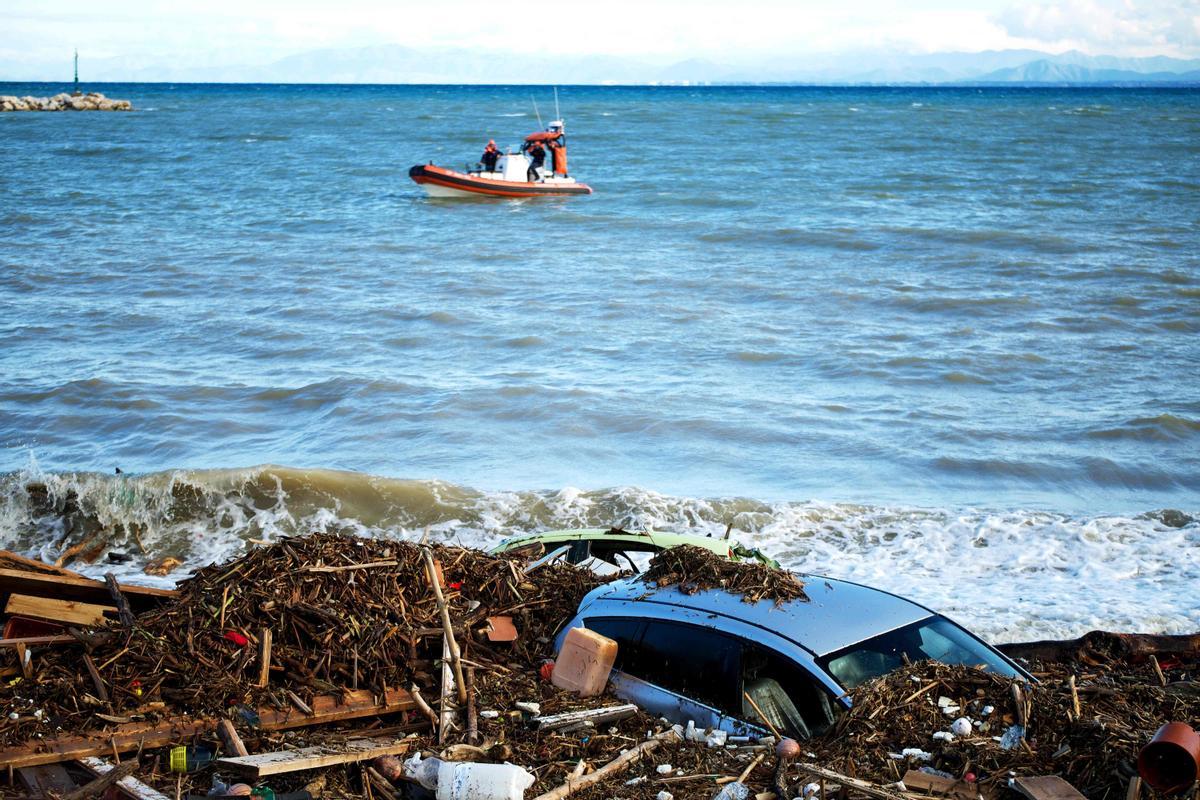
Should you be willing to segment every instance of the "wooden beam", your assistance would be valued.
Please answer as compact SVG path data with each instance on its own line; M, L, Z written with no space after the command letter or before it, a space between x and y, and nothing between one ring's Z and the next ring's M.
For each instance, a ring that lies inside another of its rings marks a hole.
M116 781L115 787L124 795L132 800L172 800L167 796L132 776L127 776ZM77 762L94 775L102 776L114 769L114 765L109 762L97 757L84 757Z
M310 704L313 714L309 716L292 709L279 710L273 709L258 709L260 730L281 730L362 717L383 715L411 709L417 706L409 693L401 689L389 689L380 703L370 690L347 691L342 695L323 695L315 697Z
M114 731L100 731L90 736L49 738L32 741L20 746L0 750L0 764L11 765L15 768L45 764L132 751L141 748L151 749L182 741L196 734L211 732L220 720L207 717L193 718L175 717L156 724L138 723L118 725ZM259 730L281 730L369 716L378 716L412 709L416 705L408 691L393 689L378 703L369 691L348 692L341 696L324 695L314 698L311 704L314 712L312 716L303 715L290 709L281 711L270 708L258 708Z
M352 739L339 746L316 746L292 750L218 759L218 764L236 770L257 780L267 776L361 761L387 755L398 755L407 752L411 746L409 742L386 739Z
M74 637L69 635L53 635L49 636L21 637L6 639L0 639L0 647L36 646L79 643L81 642Z
M70 575L40 574L27 570L0 568L0 597L14 593L50 597L58 599L104 604L111 604L111 596L104 582ZM135 610L151 608L164 601L178 596L178 591L124 584L120 584L120 589Z
M75 601L55 599L14 593L10 595L4 613L30 617L68 624L75 624L93 627L107 624L108 620L104 615L106 611L116 612L116 607Z
M217 732L228 752L235 756L245 756L249 755L248 751L233 724L230 720L226 719L218 723Z

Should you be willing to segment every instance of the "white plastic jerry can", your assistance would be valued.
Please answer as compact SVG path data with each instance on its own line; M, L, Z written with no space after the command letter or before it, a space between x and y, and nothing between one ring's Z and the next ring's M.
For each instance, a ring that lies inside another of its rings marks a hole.
M523 800L525 790L535 782L534 776L522 768L511 764L489 764L469 762L456 762L444 761L439 767L436 794L437 800Z

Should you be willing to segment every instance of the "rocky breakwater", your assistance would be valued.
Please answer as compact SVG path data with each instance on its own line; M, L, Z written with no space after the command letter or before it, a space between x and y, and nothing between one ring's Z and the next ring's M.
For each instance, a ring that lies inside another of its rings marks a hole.
M73 95L61 93L52 97L37 97L27 96L23 97L0 95L0 111L132 111L132 103L127 100L118 100L106 98L102 93L92 93Z

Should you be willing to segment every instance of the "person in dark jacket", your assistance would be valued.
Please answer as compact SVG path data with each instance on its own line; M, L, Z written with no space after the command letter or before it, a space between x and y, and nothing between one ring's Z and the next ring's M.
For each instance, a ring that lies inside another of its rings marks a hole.
M538 170L542 168L544 164L546 152L544 147L540 142L534 141L528 149L528 153L532 161L527 173L527 180L531 182L536 182L539 178Z
M495 172L497 161L500 154L495 144L494 140L489 140L481 157L480 161L486 171Z

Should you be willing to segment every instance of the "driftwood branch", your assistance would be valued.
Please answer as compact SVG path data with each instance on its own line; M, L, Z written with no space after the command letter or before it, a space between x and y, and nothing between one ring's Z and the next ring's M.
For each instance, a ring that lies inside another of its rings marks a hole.
M128 601L125 597L113 573L110 572L105 574L105 582L116 607L121 625L129 631L134 626L135 618Z
M1118 659L1145 658L1151 655L1178 654L1200 654L1200 633L1181 635L1130 634L1099 631L1092 631L1079 638L1068 640L1043 640L1031 642L1002 644L996 647L1010 657L1051 662L1063 662L1096 657Z
M649 754L663 743L677 741L681 738L673 729L660 734L636 747L631 749L591 774L569 779L558 787L535 798L535 800L561 800L574 793L601 782L614 775L625 770L634 762Z

